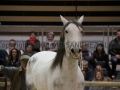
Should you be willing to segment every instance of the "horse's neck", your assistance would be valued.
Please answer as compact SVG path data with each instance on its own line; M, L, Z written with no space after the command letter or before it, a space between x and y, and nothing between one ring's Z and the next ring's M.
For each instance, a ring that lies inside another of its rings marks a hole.
M73 58L69 57L68 58L65 54L63 58L63 62L62 66L63 64L62 71L64 74L65 75L69 78L71 78L71 79L75 77L76 77L77 72L78 68L78 60L73 60Z

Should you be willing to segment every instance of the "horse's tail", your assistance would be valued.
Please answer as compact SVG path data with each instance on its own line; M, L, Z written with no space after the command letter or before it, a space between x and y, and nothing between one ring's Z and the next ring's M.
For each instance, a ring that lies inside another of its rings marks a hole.
M34 57L32 56L29 60L26 67L26 82L27 90L35 90L31 88L34 88L34 86L32 78L32 70L34 65L36 61Z

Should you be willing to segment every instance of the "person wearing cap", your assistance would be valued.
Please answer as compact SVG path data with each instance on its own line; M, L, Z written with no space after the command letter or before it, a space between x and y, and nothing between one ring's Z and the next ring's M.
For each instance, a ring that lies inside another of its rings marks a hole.
M45 43L45 48L44 46L43 50L48 51L55 51L56 53L57 49L57 44L54 40L54 33L52 32L48 32L47 35L47 41Z
M30 57L31 56L26 55L22 55L20 58L20 67L6 67L1 65L0 67L0 71L6 76L10 79L11 85L10 90L27 90L26 87L25 79L25 75L27 63Z

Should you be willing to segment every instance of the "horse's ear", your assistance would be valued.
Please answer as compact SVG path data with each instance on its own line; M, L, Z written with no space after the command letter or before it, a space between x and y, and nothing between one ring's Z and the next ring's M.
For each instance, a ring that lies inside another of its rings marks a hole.
M80 17L78 21L79 24L82 24L84 17L84 15Z
M66 20L61 14L60 16L61 20L63 23L64 26L68 21L69 20Z

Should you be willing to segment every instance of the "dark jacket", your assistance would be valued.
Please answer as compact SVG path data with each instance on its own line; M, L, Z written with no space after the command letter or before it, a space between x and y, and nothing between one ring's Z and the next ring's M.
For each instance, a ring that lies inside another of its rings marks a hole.
M108 55L106 53L102 53L101 56L95 51L93 55L93 59L97 59L97 61L103 61L108 62L109 60L108 59Z
M35 41L35 45L32 44L33 46L32 45L33 51L38 52L40 51L40 41L38 39ZM29 40L27 40L25 44L25 48L29 45L27 44L31 44Z
M86 71L85 81L92 81L94 76L93 74L93 70L90 68L89 67Z
M120 44L117 40L117 38L113 39L111 42L110 40L109 47L109 54L112 56L116 56L114 55L119 54L120 56Z

